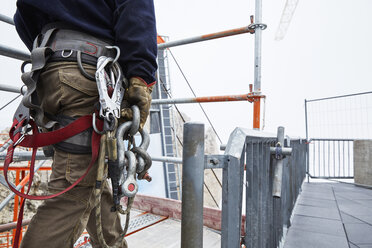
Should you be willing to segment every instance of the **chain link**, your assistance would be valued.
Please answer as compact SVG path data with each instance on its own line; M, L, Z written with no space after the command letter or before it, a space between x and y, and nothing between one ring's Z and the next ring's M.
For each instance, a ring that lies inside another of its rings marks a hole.
M127 139L131 140L136 133L138 132L140 115L139 112L139 108L136 106L132 106L133 116L133 120L126 122L122 124L118 127L116 135L118 151L118 164L121 169L121 175L120 177L125 180L121 180L120 185L122 196L132 197L136 194L138 190L138 186L136 180L136 172L138 175L138 179L143 179L146 174L152 163L151 158L147 152L150 141L149 134L145 130L141 130L140 133L142 140L140 146L136 146L134 140L131 142L132 148L128 148L126 152L125 147L124 140Z

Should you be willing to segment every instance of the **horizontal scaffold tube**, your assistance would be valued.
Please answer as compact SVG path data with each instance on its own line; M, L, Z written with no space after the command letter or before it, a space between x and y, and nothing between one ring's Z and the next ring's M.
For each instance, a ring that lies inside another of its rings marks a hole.
M14 191L13 193L12 191L0 204L0 211L4 208L15 195ZM21 182L17 185L16 190L19 190L27 184L29 180L30 174L29 174L25 176ZM47 160L41 160L38 165L35 166L34 171L35 172L39 170L46 161Z
M249 26L245 26L240 28L232 29L214 33L187 38L179 40L162 43L158 45L158 49L163 49L171 47L183 45L188 44L215 39L241 34L246 33L253 33L255 29L251 29Z
M6 16L2 14L0 14L0 21L2 21L12 25L15 25L13 19L13 18Z
M22 161L26 161L30 160L32 156L32 152L24 151L20 151L22 152L14 152L14 154L13 161L17 162ZM178 157L168 157L161 156L157 157L152 157L150 158L154 161L163 162L178 163L182 163L182 158ZM38 151L36 154L36 160L44 160L49 158L47 156L46 158L44 154L42 151ZM6 157L6 153L0 153L0 161L6 160L5 159ZM12 170L13 167L9 167L9 170ZM17 168L19 167L15 167L13 168ZM0 169L2 168L1 166Z
M0 44L0 55L6 56L12 58L24 61L29 60L30 60L30 54L26 52L20 50L5 46Z
M12 229L16 229L17 225L17 222L10 222L12 223L1 224L0 227L0 233L12 230ZM28 220L23 220L22 222L22 226L25 226L29 224L31 220L32 219L26 219Z
M169 42L158 44L158 49L164 49L177 46L188 44L205 41L215 39L222 38L235 35L247 33L253 33L256 31L249 26L245 26L243 27L237 28L218 32L197 36ZM0 45L0 55L6 56L8 57L25 61L26 60L30 60L30 54L26 52L12 48L6 46ZM14 22L12 18L5 16L0 14L0 21L2 21L14 25Z
M27 87L25 85L21 87L0 84L0 91L5 91L9 92L25 94L27 90Z
M239 101L246 101L253 102L260 98L264 98L266 96L262 95L254 95L251 93L247 93L249 94L236 95L214 96L199 97L193 98L189 98L167 99L156 99L152 100L152 105L171 104L178 104L193 103L197 103L218 102Z

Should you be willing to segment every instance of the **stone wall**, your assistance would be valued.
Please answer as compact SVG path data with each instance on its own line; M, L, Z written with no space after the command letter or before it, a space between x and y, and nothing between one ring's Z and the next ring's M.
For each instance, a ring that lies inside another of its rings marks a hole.
M222 189L220 185L222 182L222 169L215 169L214 171L210 170L204 170L204 183L205 181L204 190L204 206L215 208L220 208L221 202L222 193ZM217 143L217 137L213 131L210 127L205 129L205 154L219 154L219 143ZM177 153L178 157L182 157L182 145L181 143L183 139L183 125L185 120L187 122L191 120L188 116L182 113L183 120L179 115L175 113L174 116L176 116L175 120L177 136L179 140L173 141L177 143ZM180 170L179 174L182 179L182 165L179 165L178 169Z

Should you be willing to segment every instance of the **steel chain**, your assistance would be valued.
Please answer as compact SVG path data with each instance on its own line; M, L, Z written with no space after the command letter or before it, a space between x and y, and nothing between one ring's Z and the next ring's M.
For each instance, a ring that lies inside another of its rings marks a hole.
M120 117L120 110L124 92L123 84L127 89L127 82L123 76L121 69L117 61L120 55L120 49L114 46L106 48L118 50L116 58L102 56L98 58L97 65L97 70L95 75L99 94L99 99L100 105L99 116L104 119L103 131L98 130L95 124L96 117L93 113L93 130L102 135L96 189L95 191L96 197L96 218L97 232L100 245L105 248L118 248L125 241L124 237L128 229L130 216L130 211L133 204L135 195L138 191L138 185L136 179L144 179L151 180L147 173L152 163L151 158L147 152L150 140L149 134L144 130L139 130L140 120L140 112L138 106L132 106L133 120L125 122L118 127L118 120ZM113 194L113 206L111 211L116 211L126 215L125 229L118 244L111 246L107 245L104 239L102 230L100 202L103 189L104 175L108 169L108 174L111 179ZM142 138L140 145L137 147L133 136L139 131ZM120 204L120 199L125 196L129 198L126 209ZM126 151L124 141L128 139L128 148Z
M141 130L140 133L142 139L140 145L136 147L135 142L131 142L133 148L126 150L125 148L124 139L134 140L133 136L139 131L140 115L139 109L136 105L132 106L133 116L133 120L126 122L122 124L118 127L116 135L118 151L118 163L121 170L120 180L121 196L133 197L138 191L138 186L136 180L136 172L138 175L138 179L143 179L148 170L151 166L151 158L147 152L150 140L149 134L145 130Z

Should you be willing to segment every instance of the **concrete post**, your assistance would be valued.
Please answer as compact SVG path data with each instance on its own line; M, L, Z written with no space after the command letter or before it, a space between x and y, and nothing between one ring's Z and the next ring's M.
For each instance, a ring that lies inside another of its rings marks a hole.
M355 140L354 143L354 177L355 183L370 186L372 186L372 140Z

